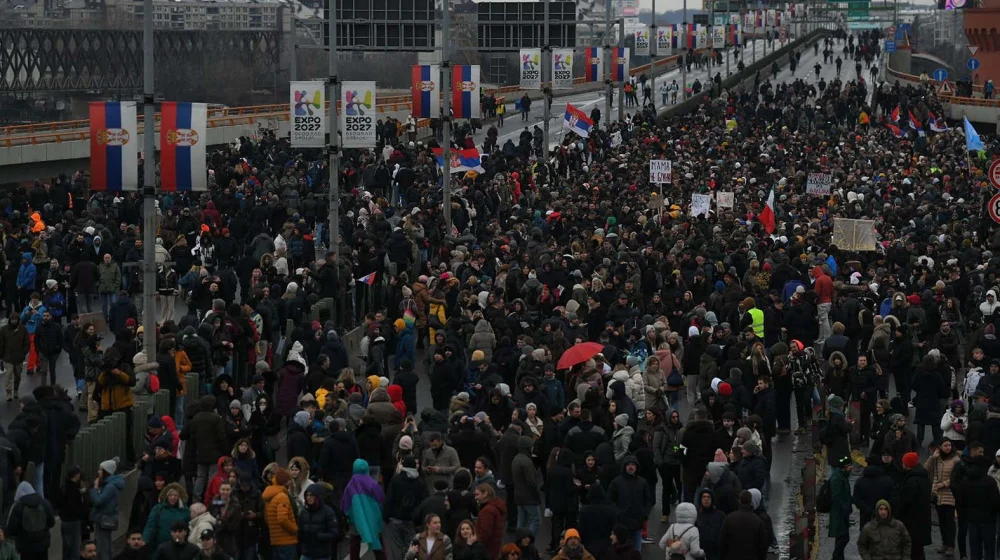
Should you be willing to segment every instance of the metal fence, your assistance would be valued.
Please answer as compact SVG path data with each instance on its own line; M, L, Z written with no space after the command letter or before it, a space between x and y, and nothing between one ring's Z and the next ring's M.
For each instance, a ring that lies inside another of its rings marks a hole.
M126 458L127 414L133 414L133 449L140 455L145 445L144 441L148 419L153 415L160 417L174 414L170 409L170 395L168 390L161 390L154 394L136 396L133 408L127 412L118 412L90 424L82 428L75 439L69 445L63 467L63 477L71 465L79 466L86 477L95 477L101 461L116 457L124 461L135 461L138 457ZM186 399L189 403L198 399L202 392L201 375L197 373L187 373L186 380L188 392Z

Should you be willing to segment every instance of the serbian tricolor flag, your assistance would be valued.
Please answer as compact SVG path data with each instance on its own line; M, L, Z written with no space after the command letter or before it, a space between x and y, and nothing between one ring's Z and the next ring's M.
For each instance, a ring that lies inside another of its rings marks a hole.
M478 149L474 148L459 150L451 149L449 155L450 166L449 171L453 173L472 171L483 173L486 171L481 164L481 155ZM439 166L443 168L444 159L442 148L433 148L432 152L436 159Z
M602 49L599 47L587 47L584 53L585 77L585 82L598 82L603 80L603 64Z
M593 121L581 110L568 103L564 116L564 125L571 131L582 137L589 137L589 132L593 125Z
M741 26L736 24L731 24L727 26L727 43L730 45L742 45L742 39Z
M374 284L377 272L373 272L360 278L357 281L361 283L366 284L370 286Z
M682 43L681 40L681 27L677 24L671 24L671 28L670 45L672 49L676 49L681 48Z
M899 127L891 123L886 123L887 128L891 130L893 134L896 138L903 138L905 135L904 131Z
M774 232L776 225L775 200L773 187L771 189L765 206L758 216L758 221L764 226L765 230L769 235Z
M477 119L481 117L479 93L480 77L480 65L453 65L452 70L452 108L455 118Z
M900 118L900 108L898 104L897 105L892 111L890 116L890 120L894 123L899 122Z
M697 42L697 26L694 24L686 24L684 31L684 47L688 49L692 49L696 48Z
M628 80L630 52L628 47L611 47L612 56L611 69L611 81L616 82L622 82Z
M764 12L761 10L757 10L755 13L754 25L758 28L764 27Z
M413 65L411 73L411 99L412 113L415 118L440 118L440 67L436 65Z
M928 119L930 129L934 132L940 133L949 130L948 126L944 120L939 121L931 114Z
M161 106L160 144L161 166L160 177L162 191L207 191L206 149L207 145L207 104L201 103L164 102Z
M99 191L138 191L138 143L136 108L136 102L92 102L90 106L90 153L91 189Z
M916 118L912 111L908 111L908 123L909 127L915 130L919 131L923 130L920 120Z

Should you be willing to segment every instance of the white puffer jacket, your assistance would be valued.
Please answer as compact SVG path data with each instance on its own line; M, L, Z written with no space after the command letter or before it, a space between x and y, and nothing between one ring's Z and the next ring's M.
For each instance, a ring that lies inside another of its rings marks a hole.
M685 552L685 560L695 560L704 558L705 553L700 546L700 536L699 531L695 524L697 520L697 512L693 504L685 502L678 505L676 509L676 522L669 527L659 542L659 548L666 550L668 540L680 540L674 546ZM665 557L670 558L669 549Z

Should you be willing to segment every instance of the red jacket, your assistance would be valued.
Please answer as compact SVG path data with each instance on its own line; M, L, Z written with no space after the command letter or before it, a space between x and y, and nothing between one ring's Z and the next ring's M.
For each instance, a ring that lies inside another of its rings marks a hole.
M486 503L480 511L475 523L475 532L478 541L483 543L488 558L495 558L499 556L506 528L506 505L504 501L498 498L494 498Z
M814 290L817 295L817 304L832 303L833 293L833 284L832 279L823 272L822 267L817 265L812 270L812 274L815 280Z
M401 417L405 418L407 411L406 405L403 401L403 388L399 385L391 385L386 389L389 395L393 406L400 412Z

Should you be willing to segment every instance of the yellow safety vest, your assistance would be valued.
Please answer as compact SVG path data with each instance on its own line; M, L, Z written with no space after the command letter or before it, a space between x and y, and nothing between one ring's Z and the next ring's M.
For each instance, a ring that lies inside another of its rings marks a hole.
M752 327L756 336L759 338L763 339L764 335L764 316L763 311L755 307L747 311L752 316Z

